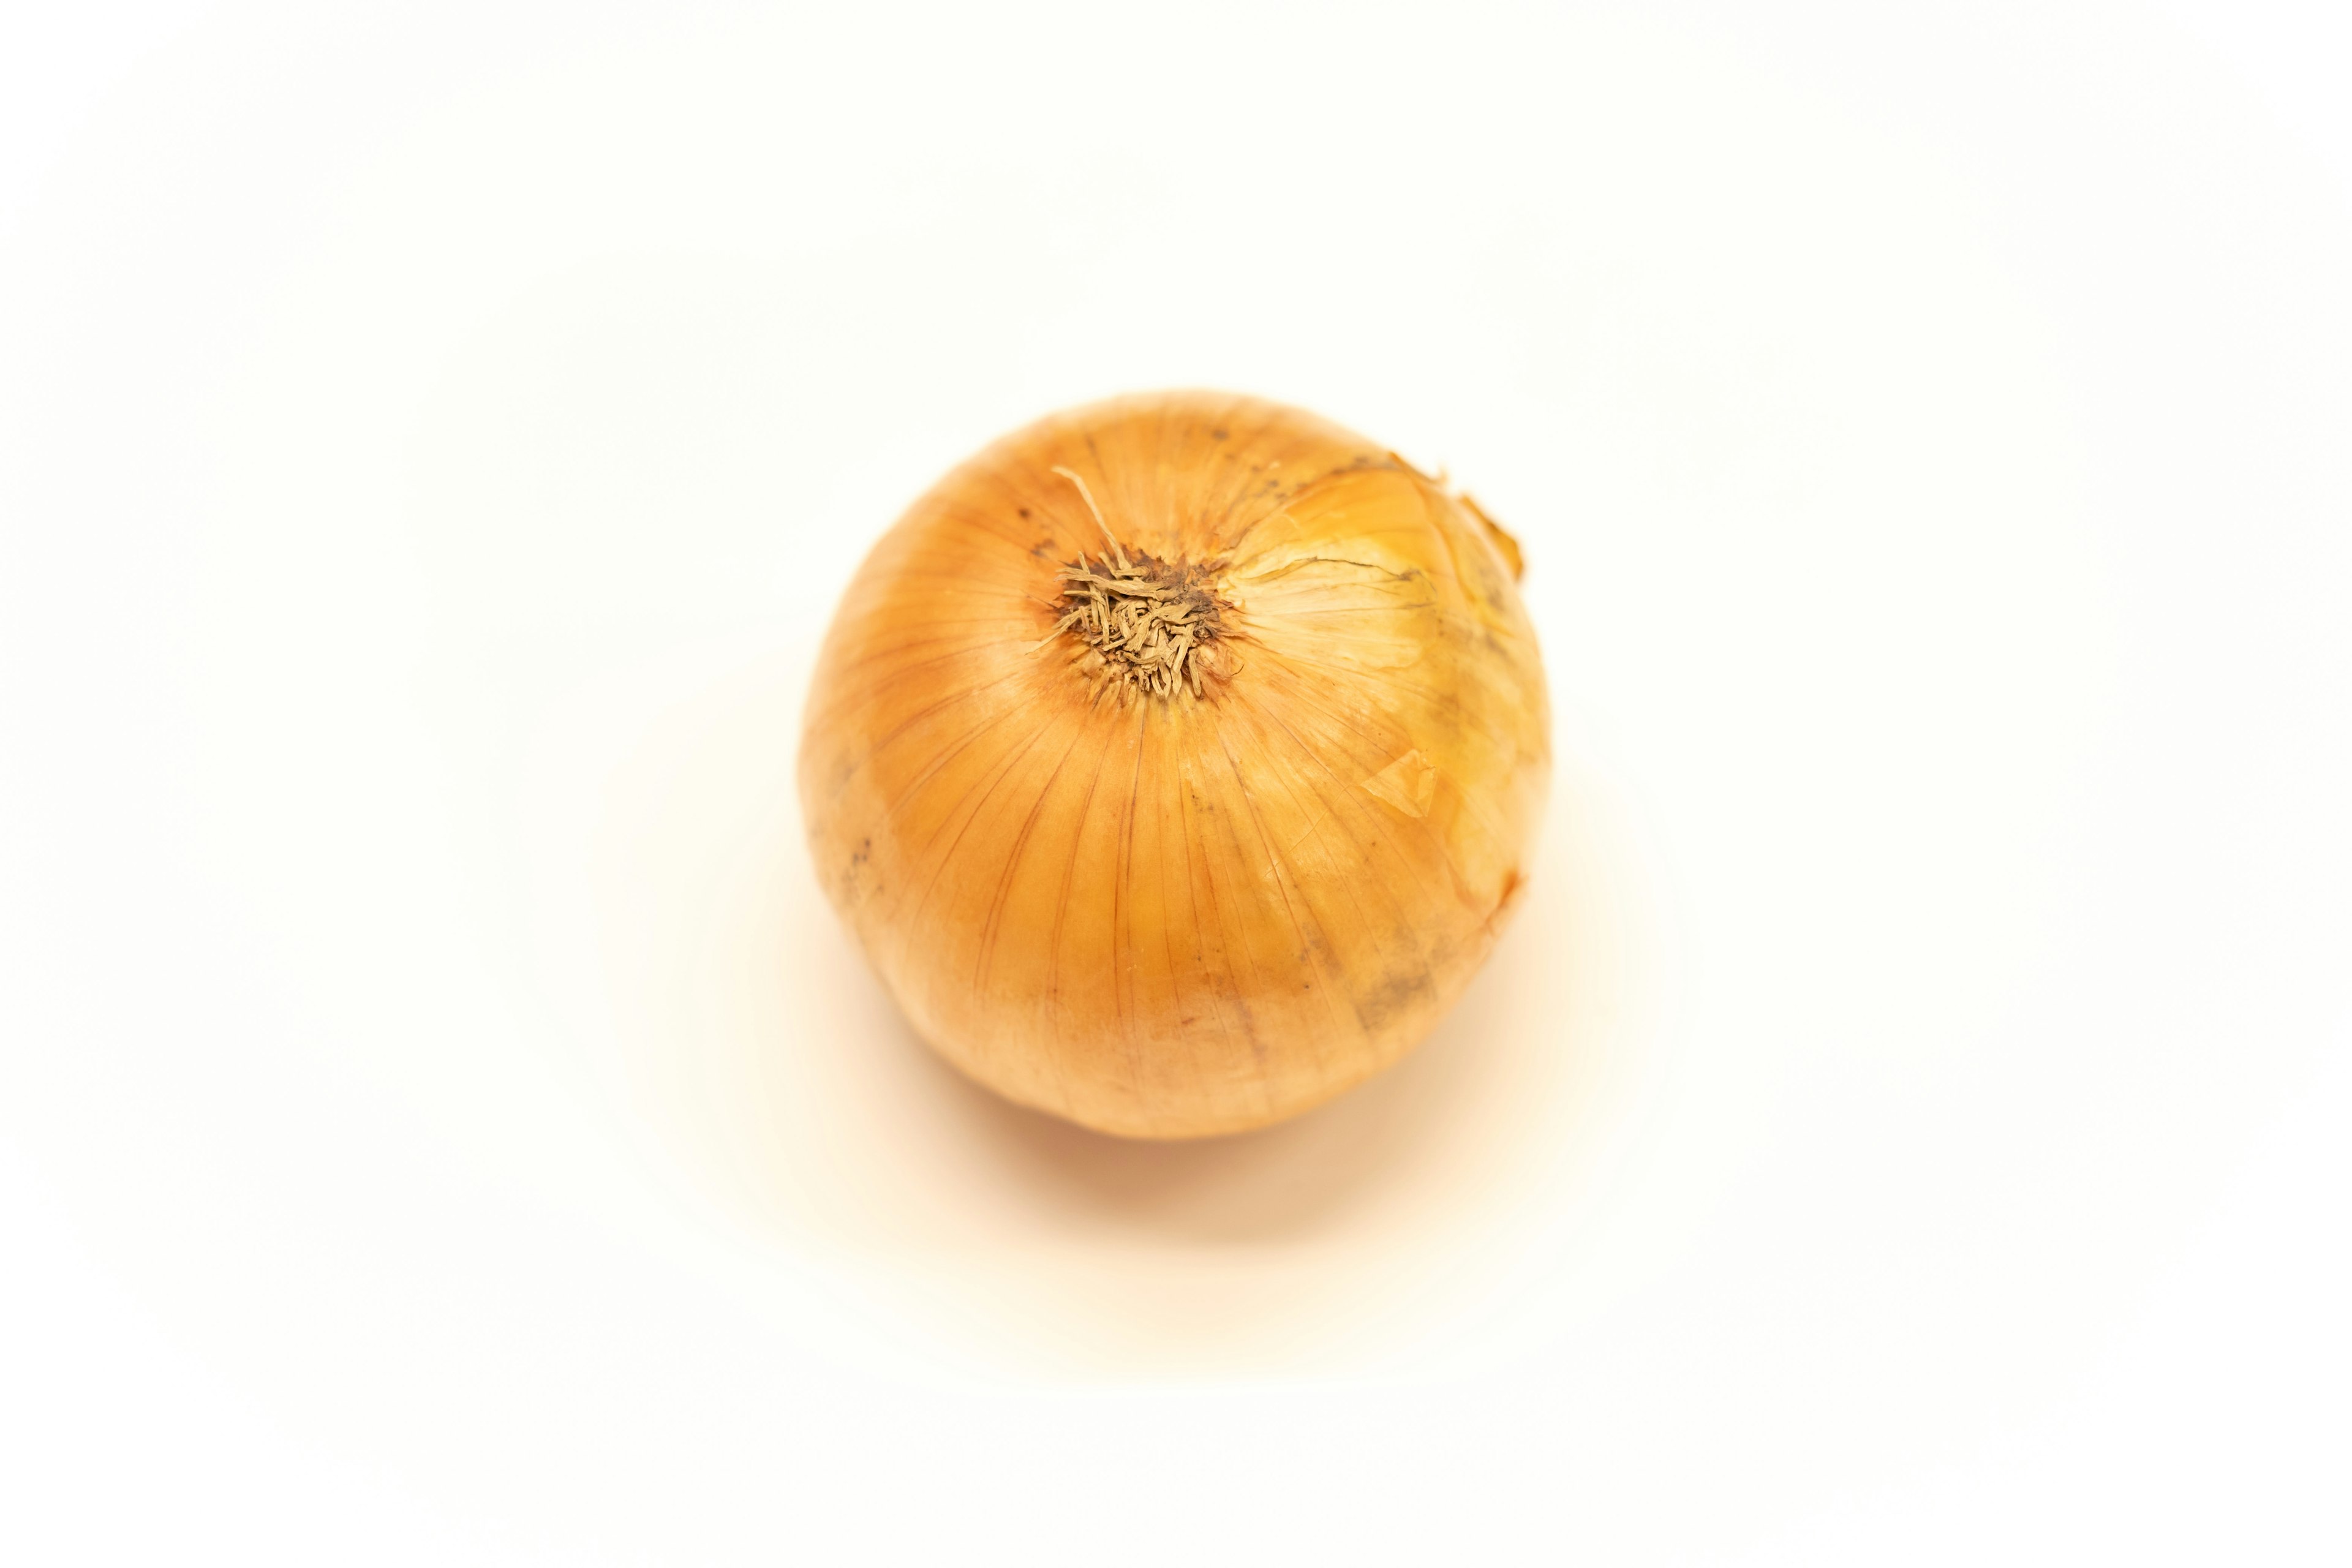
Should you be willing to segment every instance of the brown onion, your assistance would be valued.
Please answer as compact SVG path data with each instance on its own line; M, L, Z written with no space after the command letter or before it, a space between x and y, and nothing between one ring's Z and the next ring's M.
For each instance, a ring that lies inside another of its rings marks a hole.
M850 584L824 644L806 710L799 780L810 846L825 889L917 1030L950 1062L1010 1099L1118 1135L1177 1139L1244 1130L1301 1112L1390 1065L1425 1036L1481 965L1521 889L1549 773L1548 700L1534 633L1516 589L1517 546L1470 500L1379 447L1305 412L1234 395L1182 393L1126 397L1052 416L997 442L945 477L884 536Z

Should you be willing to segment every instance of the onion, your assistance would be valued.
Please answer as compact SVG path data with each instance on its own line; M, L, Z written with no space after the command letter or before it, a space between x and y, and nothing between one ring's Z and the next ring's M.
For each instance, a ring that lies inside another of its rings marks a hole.
M1307 413L1253 399L1184 392L1122 398L1052 416L987 447L920 498L864 561L831 624L807 706L798 774L809 842L824 888L915 1027L949 1062L1012 1100L1116 1135L1178 1139L1242 1131L1297 1114L1381 1070L1423 1038L1478 970L1521 890L1549 775L1548 702L1536 639L1517 590L1517 545L1471 501L1381 447Z

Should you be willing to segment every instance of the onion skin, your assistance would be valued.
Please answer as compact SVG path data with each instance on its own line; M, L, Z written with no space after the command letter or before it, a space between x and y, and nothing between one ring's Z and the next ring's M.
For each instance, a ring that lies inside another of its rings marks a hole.
M806 710L798 776L809 845L824 888L914 1026L950 1063L1012 1100L1114 1135L1170 1140L1242 1131L1307 1110L1389 1066L1425 1037L1484 962L1520 890L1549 783L1549 707L1538 647L1514 582L1517 547L1472 504L1378 446L1302 410L1227 395L1175 392L1116 399L1049 416L993 444L940 480L879 542L850 584L824 645ZM1069 566L1109 555L1106 530L1125 552L1209 568L1218 604L1199 689L1138 695L1062 619Z

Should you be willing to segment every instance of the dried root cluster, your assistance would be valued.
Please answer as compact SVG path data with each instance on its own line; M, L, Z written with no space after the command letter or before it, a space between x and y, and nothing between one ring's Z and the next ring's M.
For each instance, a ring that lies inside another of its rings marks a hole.
M1122 698L1144 694L1166 700L1185 689L1197 698L1204 693L1204 677L1223 672L1214 646L1221 633L1221 605L1210 583L1210 568L1162 562L1140 551L1131 558L1113 540L1111 552L1096 563L1081 552L1076 563L1061 568L1063 614L1045 644L1067 632L1093 652Z

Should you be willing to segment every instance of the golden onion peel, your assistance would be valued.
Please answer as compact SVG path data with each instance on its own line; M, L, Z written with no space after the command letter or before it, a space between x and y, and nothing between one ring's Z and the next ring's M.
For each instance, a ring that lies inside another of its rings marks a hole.
M1301 1112L1381 1070L1417 1043L1460 994L1488 952L1522 885L1549 776L1548 702L1536 640L1516 588L1517 546L1469 500L1379 447L1303 411L1232 395L1184 393L1123 397L1053 416L997 442L940 480L878 543L851 583L824 642L806 710L798 775L810 845L824 889L917 1030L957 1068L1013 1100L1116 1135L1181 1139L1246 1130Z

